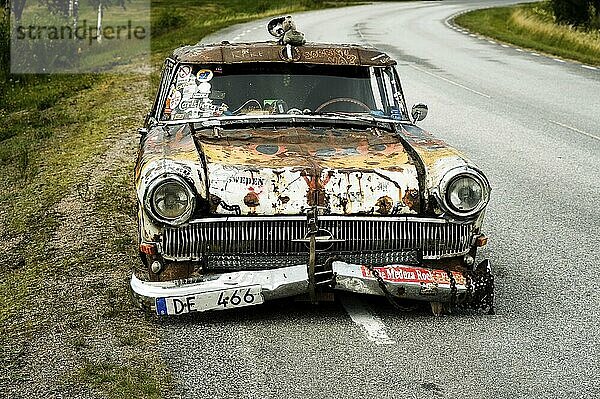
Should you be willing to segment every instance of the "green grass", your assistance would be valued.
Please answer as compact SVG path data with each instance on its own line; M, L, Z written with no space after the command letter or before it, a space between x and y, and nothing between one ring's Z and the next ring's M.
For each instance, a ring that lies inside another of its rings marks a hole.
M3 226L0 236L0 241L20 240L20 245L9 253L0 254L8 270L0 269L2 279L0 286L0 332L4 332L5 321L25 306L23 300L40 279L49 274L55 266L52 256L52 239L61 219L54 209L57 203L85 178L76 172L85 162L105 151L106 139L118 132L111 131L114 112L112 98L122 95L121 84L131 84L141 78L133 76L121 77L104 77L93 89L85 90L66 101L61 101L51 108L40 111L35 108L24 109L23 114L11 113L4 119L7 125L19 131L16 135L2 141L2 150L9 153L21 151L22 145L27 148L29 160L26 165L7 160L3 166L5 172L0 177L0 212L4 215ZM36 140L28 121L38 121L44 118L49 137ZM138 121L137 116L131 115L128 123L129 129L134 129Z
M88 361L87 360L75 377L77 381L86 383L95 387L108 394L108 398L161 398L160 387L152 376L151 370L148 370L143 363L135 367L125 367L107 360L103 361Z
M473 11L459 16L454 20L457 24L474 32L508 43L542 52L551 55L582 62L587 64L600 65L600 31L585 31L562 25L555 24L552 13L545 1L536 3L524 4L509 7L493 8Z

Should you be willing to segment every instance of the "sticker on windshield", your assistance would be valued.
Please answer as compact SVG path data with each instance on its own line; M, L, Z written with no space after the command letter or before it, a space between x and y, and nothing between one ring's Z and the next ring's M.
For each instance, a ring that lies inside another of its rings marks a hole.
M182 96L181 92L177 91L176 91L170 96L170 100L169 105L171 109L176 109L179 104L181 100Z
M198 92L205 93L210 93L211 89L211 84L207 82L201 82L198 86Z
M183 87L183 96L185 99L189 99L190 98L195 94L197 90L197 86L194 84L190 85L188 85Z
M198 71L196 77L198 81L202 82L206 82L210 81L213 77L213 73L211 70L207 69L202 69Z
M181 79L183 79L189 76L191 72L191 66L187 65L185 65L181 67L179 71L178 76Z

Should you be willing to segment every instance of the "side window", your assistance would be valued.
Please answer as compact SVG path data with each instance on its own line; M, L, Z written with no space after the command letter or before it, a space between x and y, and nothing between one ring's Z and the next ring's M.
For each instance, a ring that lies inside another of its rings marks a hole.
M164 64L159 87L153 107L151 113L158 120L160 116L159 113L161 108L164 103L169 90L169 86L175 66L175 62L171 59L167 59Z

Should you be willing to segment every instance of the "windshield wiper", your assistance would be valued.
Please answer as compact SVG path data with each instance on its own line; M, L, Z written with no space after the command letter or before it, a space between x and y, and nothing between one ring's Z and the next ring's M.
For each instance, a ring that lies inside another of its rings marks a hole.
M392 132L395 131L394 121L385 121L378 120L371 116L364 116L350 115L343 113L331 112L309 113L296 115L290 114L279 114L266 117L256 116L249 117L239 116L228 118L229 117L210 118L202 121L192 122L195 130L217 126L224 128L237 126L282 125L307 125L305 124L324 126L332 125L336 126L353 127L359 126L363 127L377 128Z
M303 114L306 115L313 116L336 117L342 118L345 121L350 123L355 121L361 124L365 122L371 126L377 127L392 131L394 130L393 126L394 122L392 121L382 121L377 119L372 115L358 115L353 113L339 112L329 111L331 112L316 112L312 111Z

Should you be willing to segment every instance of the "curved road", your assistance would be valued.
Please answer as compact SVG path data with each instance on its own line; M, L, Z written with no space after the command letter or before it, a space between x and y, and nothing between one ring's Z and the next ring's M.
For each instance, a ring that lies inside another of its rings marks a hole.
M425 311L400 314L380 298L342 297L339 301L315 307L287 301L231 312L221 312L161 321L161 349L183 397L230 398L335 397L456 398L600 398L600 296L597 282L600 270L600 71L505 46L452 29L446 19L463 10L506 3L501 1L446 1L442 2L385 3L297 14L294 19L310 41L363 43L381 47L397 59L408 103L427 102L431 111L421 125L462 150L484 170L494 186L484 231L492 238L483 254L491 259L497 278L497 315L464 314L435 318ZM252 41L269 39L263 20L229 28L204 41Z

